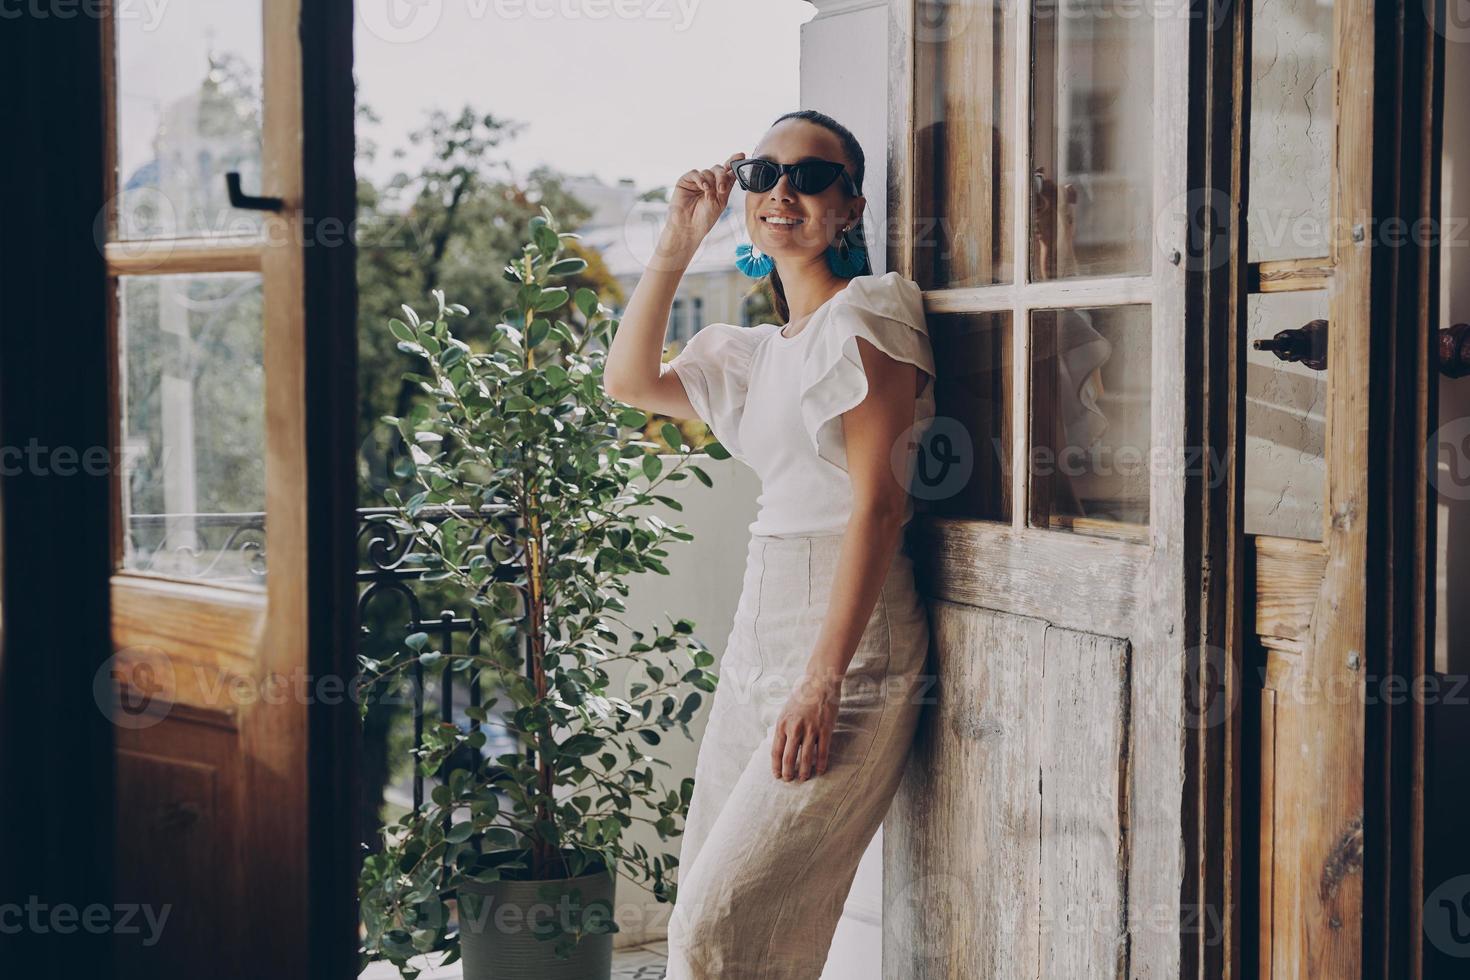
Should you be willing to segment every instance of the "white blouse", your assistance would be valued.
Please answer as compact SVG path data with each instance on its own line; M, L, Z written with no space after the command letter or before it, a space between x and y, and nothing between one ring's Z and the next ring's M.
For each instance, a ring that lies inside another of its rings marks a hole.
M916 449L934 415L934 363L918 285L894 272L856 277L812 314L794 338L782 335L780 325L766 323L748 328L715 322L698 331L667 365L679 375L692 407L730 454L755 469L761 483L757 517L748 529L755 534L778 535L840 534L845 530L853 502L841 416L864 400L869 388L856 339L861 336L895 359L918 366L926 375L921 394L915 399L914 426L889 458L901 483L911 485ZM905 523L913 516L912 496L906 502Z

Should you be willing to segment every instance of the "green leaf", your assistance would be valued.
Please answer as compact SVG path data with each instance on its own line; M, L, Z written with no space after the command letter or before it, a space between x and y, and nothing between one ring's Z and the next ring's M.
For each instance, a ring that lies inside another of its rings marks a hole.
M665 422L662 426L660 430L661 435L665 443L671 448L676 450L681 448L684 444L682 434L678 428L672 422Z
M554 255L560 249L560 240L556 232L543 223L533 228L533 238L537 248L547 257Z
M657 477L662 470L663 466L662 459L656 454L652 453L648 453L643 456L641 464L642 471L646 477L651 480Z
M713 459L720 460L731 458L731 454L723 445L718 442L711 442L703 447L705 452Z
M648 416L643 412L634 408L625 408L618 413L618 420L621 425L630 428L641 429L646 425Z
M526 333L526 346L534 348L543 343L550 331L550 324L546 319L538 318L532 322Z
M396 318L390 318L388 325L391 333L400 341L413 342L417 340L415 333L409 326L402 321Z
M586 287L581 287L575 292L574 303L579 311L586 317L590 319L595 312L599 304L596 292Z
M556 276L575 275L585 270L588 264L585 260L578 258L568 258L559 261L550 266L547 271L548 275Z
M545 288L535 303L534 309L538 312L543 312L556 309L564 305L568 298L568 291L562 287Z

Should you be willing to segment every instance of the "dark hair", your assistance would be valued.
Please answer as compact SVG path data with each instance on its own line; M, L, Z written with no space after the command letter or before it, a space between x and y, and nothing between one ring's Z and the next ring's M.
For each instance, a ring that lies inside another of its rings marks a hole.
M817 110L806 109L787 112L773 121L772 126L788 119L802 119L825 128L837 136L851 165L851 175L858 194L861 194L865 168L865 157L860 144L851 131L831 117ZM774 267L767 277L773 308L783 323L789 319L789 309L778 272ZM845 236L851 247L866 249L866 240L863 219L859 218L858 223ZM870 274L871 264L865 261L862 268L856 275Z

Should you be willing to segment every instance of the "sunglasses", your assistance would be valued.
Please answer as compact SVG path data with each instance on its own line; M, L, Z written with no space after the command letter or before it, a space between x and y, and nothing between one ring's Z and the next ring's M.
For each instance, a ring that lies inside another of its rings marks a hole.
M858 187L842 163L817 159L805 160L792 164L783 164L759 158L738 161L732 168L743 190L763 193L772 189L783 174L787 174L791 188L802 195L812 195L822 192L841 176L852 196L859 196Z

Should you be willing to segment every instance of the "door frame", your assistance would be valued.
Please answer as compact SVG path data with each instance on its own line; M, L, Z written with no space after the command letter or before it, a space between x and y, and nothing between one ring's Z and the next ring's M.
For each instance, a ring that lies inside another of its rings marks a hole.
M301 41L300 85L300 221L320 247L303 248L300 390L307 500L294 502L303 515L303 601L307 611L306 666L312 680L342 680L308 701L287 753L306 775L304 814L282 814L305 858L251 850L254 865L280 867L302 885L239 909L271 942L251 944L248 960L215 962L221 976L355 977L357 973L357 704L350 692L356 672L356 289L352 0L301 0L300 14L276 26ZM34 840L36 846L0 847L0 895L34 895L44 903L112 906L113 822L96 814L113 814L116 732L97 700L93 682L112 662L113 465L61 480L29 470L0 478L0 584L4 601L0 653L0 772L33 792L5 794L0 816L8 840ZM23 445L31 435L48 447L109 448L118 462L109 407L115 378L104 250L93 229L104 208L110 89L100 68L107 21L81 14L72 18L21 18L0 31L0 74L19 97L5 134L33 151L5 155L0 167L9 187L20 188L1 231L0 289L9 326L0 333L0 445ZM19 964L97 977L113 977L112 934L74 930L6 936L7 957L20 945ZM66 386L37 366L56 355L58 334L66 335ZM68 806L48 809L41 836L36 819L45 798L64 798ZM26 322L55 329L15 329Z
M1249 199L1251 3L1192 0L1189 44L1186 170L1190 232L1182 303L1155 303L1156 315L1183 315L1203 328L1185 331L1185 358L1205 368L1185 379L1186 443L1225 463L1223 481L1186 480L1183 552L1191 574L1180 597L1193 652L1184 665L1186 692L1198 714L1223 699L1223 724L1185 727L1184 864L1180 893L1180 976L1205 977L1256 976L1255 890L1251 744L1250 641L1244 616L1255 589L1244 526L1246 304L1264 275L1320 281L1335 272L1312 262L1251 266L1243 203ZM1334 246L1341 272L1359 285L1334 297L1329 359L1367 372L1367 399L1336 385L1336 478L1341 498L1328 500L1328 534L1341 534L1352 558L1335 569L1328 603L1356 594L1361 615L1355 624L1324 613L1330 642L1365 650L1363 674L1423 676L1432 666L1435 515L1428 477L1434 460L1428 432L1437 414L1437 376L1432 348L1438 301L1438 238L1420 247L1362 249L1348 230ZM1374 99L1372 115L1353 111L1345 144L1371 148L1376 132L1385 142L1337 167L1335 213L1438 222L1443 63L1443 0L1379 0L1338 6L1338 91ZM1411 698L1401 705L1365 702L1358 748L1364 807L1360 855L1347 851L1347 871L1364 875L1359 928L1350 930L1363 976L1422 975L1424 705ZM913 278L911 239L916 227L913 28L917 0L890 0L891 101L889 119L889 267ZM921 515L915 523L928 548L947 547L938 532L974 539L1025 535L1020 497L1013 501L1013 527L964 528L962 521ZM1006 569L960 570L959 588L978 601L1007 588ZM1025 441L1025 347L1014 345L1013 431ZM1015 227L1012 275L1022 278L1027 229ZM1066 615L1060 597L1040 595L1028 614ZM1213 940L1205 922L1191 925L1189 909L1218 912L1222 928ZM1012 445L1015 486L1025 479L1023 446ZM1019 189L1011 221L1023 227L1029 213ZM1389 461L1383 468L1347 465L1351 454ZM929 312L951 312L949 295L925 300ZM1016 92L1015 119L1027 119L1027 93ZM1015 285L966 292L1020 293ZM1387 595L1387 605L1368 604L1365 596Z
M1175 371L1179 363L1205 363L1206 350L1218 350L1232 322L1213 309L1206 330L1158 330L1158 323L1202 322L1211 299L1206 272L1228 242L1192 240L1191 208L1227 175L1207 168L1201 148L1213 144L1224 106L1206 99L1211 69L1219 70L1220 54L1208 61L1206 52L1231 49L1208 0L1190 0L1191 17L1161 17L1155 22L1154 157L1150 199L1156 219L1147 273L1064 280L1030 278L1030 181L1011 174L1011 280L1006 284L925 291L929 313L1011 311L1011 514L1007 523L916 514L915 539L927 556L920 567L943 565L944 597L1038 619L1070 630L1141 638L1136 658L1166 649L1182 652L1177 674L1134 675L1133 700L1151 705L1129 721L1142 727L1129 752L1170 743L1163 706L1174 706L1200 720L1179 730L1180 772L1151 775L1150 765L1171 760L1130 754L1130 791L1134 800L1179 791L1180 839L1153 821L1139 821L1129 844L1132 855L1169 855L1161 867L1129 863L1128 904L1145 912L1178 903L1181 917L1176 939L1150 929L1131 951L1131 963L1147 975L1218 976L1209 965L1227 945L1231 918L1226 874L1210 865L1223 817L1225 725L1210 725L1228 666L1226 623L1206 612L1240 535L1219 519L1220 496L1207 491L1208 459L1232 460L1218 426L1233 408L1227 387L1205 372ZM1151 305L1153 421L1155 444L1200 446L1199 458L1151 475L1148 524L1141 534L1097 538L1030 526L1028 444L1031 426L1029 310L1054 306ZM916 205L915 46L918 0L890 0L890 51L888 267L914 279L914 237L923 227ZM1030 5L1022 0L996 0L1014 18L1016 58L1031 59ZM1005 112L1014 122L1012 138L1026 146L1031 112L1029 85L1017 85ZM1076 602L1076 572L1088 567L1088 602ZM1160 58L1159 51L1187 51L1188 59ZM1182 526L1180 541L1158 531ZM1173 417L1164 406L1183 405L1183 417ZM984 550L986 565L970 561ZM1177 195L1176 187L1205 190Z
M1361 711L1329 703L1295 707L1340 734L1313 763L1323 807L1308 814L1312 853L1290 853L1309 899L1290 923L1314 973L1394 978L1422 976L1424 711L1423 698L1383 698L1385 678L1401 678L1411 692L1431 670L1433 653L1435 508L1429 479L1435 458L1429 435L1437 417L1438 234L1443 100L1443 5L1435 0L1382 0L1336 6L1334 48L1337 147L1331 196L1331 234L1326 258L1249 264L1244 229L1235 235L1233 266L1246 274L1230 283L1235 361L1244 368L1247 294L1329 288L1326 501L1322 541L1309 548L1322 577L1313 608L1301 631L1303 679L1311 691L1352 690ZM1253 703L1254 637L1238 617L1257 602L1253 553L1291 543L1259 538L1230 571L1227 589L1242 600L1229 602L1232 689L1245 709L1225 745L1225 808L1231 843L1225 875L1236 913L1227 976L1269 976L1271 964L1261 962L1262 947L1274 938L1271 909L1262 908L1259 866L1263 845L1257 827L1265 762L1256 734L1261 709ZM1248 201L1251 3L1233 9L1237 59L1232 86L1237 98L1233 145L1225 152L1237 189L1230 199ZM1390 221L1417 231L1394 239ZM1243 458L1231 470L1243 490ZM1244 432L1243 403L1231 422ZM1422 241L1414 238L1420 228L1436 229ZM1242 514L1239 491L1229 502Z
M356 262L357 194L355 163L354 3L350 0L303 0L300 18L302 58L302 210L305 227L318 229L320 247L307 248L303 257L305 414L308 614L307 659L309 676L341 678L341 690L354 691L357 675L357 502L358 299ZM356 696L308 707L307 728L308 977L352 979L360 970L357 886L361 855L359 768L361 724ZM328 236L333 228L345 229L341 236Z
M96 813L110 811L114 792L112 726L93 700L93 680L109 658L109 476L85 453L108 447L104 266L90 230L102 203L101 71L95 60L100 24L92 17L7 19L0 33L0 83L12 96L5 114L5 140L28 151L0 154L0 178L9 189L0 237L0 447L23 450L31 439L47 453L39 467L23 464L8 450L0 461L0 786L0 902L34 899L45 906L114 908L112 839L96 832ZM94 930L25 930L0 936L5 965L14 972L111 978L111 935ZM65 374L36 369L50 360L65 360ZM65 447L76 453L69 461L53 453ZM66 806L45 806L49 799L66 799Z

